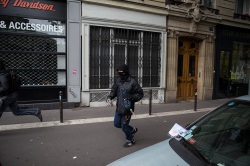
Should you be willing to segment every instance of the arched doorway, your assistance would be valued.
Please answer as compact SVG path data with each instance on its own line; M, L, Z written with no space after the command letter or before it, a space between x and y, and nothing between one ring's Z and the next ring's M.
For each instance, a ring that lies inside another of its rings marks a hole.
M198 41L191 38L179 38L178 62L177 85L177 100L190 100L194 99L195 94L195 90L197 87L197 83L198 63L198 57L199 43Z

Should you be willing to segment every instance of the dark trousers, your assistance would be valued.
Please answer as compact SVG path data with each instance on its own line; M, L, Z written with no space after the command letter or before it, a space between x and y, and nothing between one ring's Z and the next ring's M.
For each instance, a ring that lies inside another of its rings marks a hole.
M118 128L121 128L123 132L124 132L126 136L126 140L128 141L132 141L133 137L132 136L133 126L132 128L129 124L131 117L131 115L124 116L119 114L118 115L116 111L114 118L114 126Z
M18 94L15 92L14 92L10 94L1 98L2 102L1 106L0 107L0 117L1 117L3 113L7 108L8 107L9 107L13 114L17 116L26 115L32 115L36 116L38 113L38 109L36 108L20 109L17 102L17 98Z

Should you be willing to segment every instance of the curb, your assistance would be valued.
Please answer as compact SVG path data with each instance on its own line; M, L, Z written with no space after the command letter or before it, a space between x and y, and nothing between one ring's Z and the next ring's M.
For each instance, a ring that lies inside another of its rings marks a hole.
M113 117L101 117L99 118L93 118L83 119L67 120L62 123L59 122L61 121L40 122L32 123L14 124L8 125L1 125L0 131L18 130L21 129L41 128L48 127L56 127L63 126L76 125L85 124L98 123L109 122L113 121ZM133 115L132 119L140 119L151 118L169 116L185 114L197 113L204 112L208 112L214 109L216 107L211 107L213 108L207 108L197 109L197 111L191 110L174 111L168 112L154 113L151 115L147 114L143 114Z

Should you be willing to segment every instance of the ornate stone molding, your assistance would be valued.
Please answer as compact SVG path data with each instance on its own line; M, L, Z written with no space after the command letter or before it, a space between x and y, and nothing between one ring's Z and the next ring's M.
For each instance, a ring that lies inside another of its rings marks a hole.
M215 42L215 38L217 38L213 35L207 35L205 40L207 41L205 42L214 43Z
M202 21L200 20L205 20L206 16L205 14L205 10L202 9L200 4L193 4L187 11L187 16L188 18L192 18L195 23Z
M169 29L167 30L168 36L168 38L178 38L179 34L179 31L173 30L174 29Z
M205 10L202 9L200 4L196 3L193 3L191 7L187 10L187 16L188 18L192 18L192 21L190 25L190 32L193 34L197 32L197 23L201 21L201 20L205 20L206 18Z

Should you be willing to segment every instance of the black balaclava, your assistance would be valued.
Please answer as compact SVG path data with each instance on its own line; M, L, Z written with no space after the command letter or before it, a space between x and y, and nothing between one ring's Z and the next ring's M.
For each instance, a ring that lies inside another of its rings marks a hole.
M125 64L120 65L117 69L118 75L120 76L121 80L122 81L126 81L129 75L129 70L127 65Z

